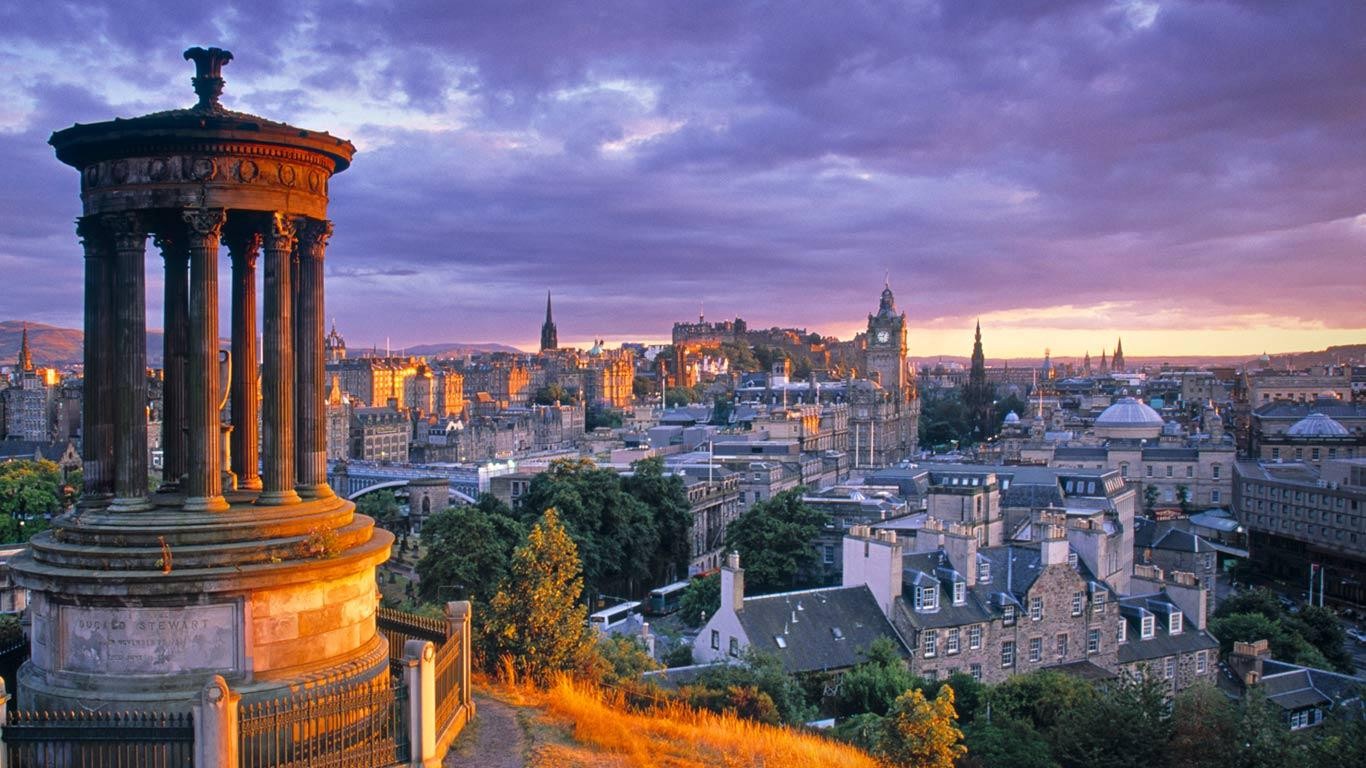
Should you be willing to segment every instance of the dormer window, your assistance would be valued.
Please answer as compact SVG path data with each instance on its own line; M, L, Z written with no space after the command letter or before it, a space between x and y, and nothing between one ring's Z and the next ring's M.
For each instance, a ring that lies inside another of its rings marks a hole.
M1072 568L1076 569L1078 562L1077 554L1073 551L1069 551L1068 556L1068 563Z
M1003 607L1003 621L1006 626L1014 625L1016 620L1016 614L1015 605L1008 604Z
M985 560L978 563L978 580L983 583L990 583L991 577L990 562Z
M953 584L953 605L961 605L965 603L966 587L965 582L959 581L955 581Z
M1103 613L1106 599L1106 594L1104 590L1097 590L1093 596L1093 613Z
M1171 611L1169 618L1169 634L1173 635L1180 634L1183 630L1183 614L1179 611Z
M915 602L914 606L916 611L923 612L936 611L938 608L938 591L937 587L931 586L922 586L915 589Z
M1145 612L1141 620L1141 639L1151 639L1155 633L1155 617L1151 614Z

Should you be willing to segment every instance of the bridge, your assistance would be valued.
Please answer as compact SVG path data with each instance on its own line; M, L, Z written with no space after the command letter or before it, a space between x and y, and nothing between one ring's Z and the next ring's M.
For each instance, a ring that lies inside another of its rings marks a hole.
M381 489L407 489L412 481L446 480L451 498L473 503L480 492L480 473L477 467L462 465L423 465L389 464L361 461L335 461L328 464L328 482L336 492L351 500ZM425 486L431 483L418 483Z

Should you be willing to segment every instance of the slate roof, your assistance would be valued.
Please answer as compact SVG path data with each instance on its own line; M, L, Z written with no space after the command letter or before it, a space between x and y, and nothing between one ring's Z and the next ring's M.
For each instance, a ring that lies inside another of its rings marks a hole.
M1319 399L1313 402L1297 403L1282 401L1268 403L1254 409L1252 415L1254 419L1292 419L1297 421L1306 417L1311 413L1320 413L1335 420L1348 419L1366 419L1366 404L1336 400Z
M1046 670L1059 672L1088 681L1102 681L1114 679L1117 675L1088 660L1083 660L1045 667Z
M1054 459L1074 461L1079 460L1090 460L1105 461L1108 457L1108 450L1103 447L1071 446L1062 446L1054 449Z
M849 668L863 660L863 653L877 638L886 637L892 640L903 655L907 654L904 644L884 614L866 585L854 587L827 588L744 598L743 609L735 612L753 648L779 658L787 672L795 673Z
M1199 456L1199 450L1194 448L1165 447L1167 448L1147 448L1142 451L1142 459L1146 461L1196 461Z
M1197 629L1192 621L1183 616L1182 632L1174 635L1169 632L1169 615L1163 608L1179 610L1164 590L1151 594L1133 595L1120 598L1121 615L1128 623L1125 642L1119 645L1116 658L1120 664L1148 661L1186 653L1218 648L1218 642L1208 631ZM1145 640L1141 636L1141 616L1139 608L1152 613L1154 617L1154 636Z
M1135 517L1134 547L1194 553L1206 553L1214 551L1213 547L1201 537L1188 531L1181 530L1172 525L1159 523L1147 518Z
M1311 706L1334 706L1345 701L1358 700L1366 683L1366 679L1266 659L1263 663L1263 676L1259 685L1269 700L1286 710L1293 710Z
M13 459L32 459L39 457L56 462L61 461L69 446L75 447L70 440L54 441L36 441L13 439L0 440L0 460Z

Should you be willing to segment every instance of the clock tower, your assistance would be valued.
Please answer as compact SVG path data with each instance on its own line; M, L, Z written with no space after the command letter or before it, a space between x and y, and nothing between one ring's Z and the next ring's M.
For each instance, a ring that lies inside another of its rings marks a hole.
M865 363L868 377L877 379L886 390L895 390L902 398L910 395L907 385L906 363L908 354L906 319L905 313L897 313L892 289L887 285L882 292L878 313L869 315L865 351Z

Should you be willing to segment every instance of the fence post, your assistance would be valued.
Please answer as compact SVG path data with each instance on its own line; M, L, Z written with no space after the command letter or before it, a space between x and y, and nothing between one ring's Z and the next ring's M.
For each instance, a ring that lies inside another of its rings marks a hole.
M452 601L445 604L448 640L453 636L459 637L460 646L459 673L459 704L468 707L468 718L474 717L474 705L471 695L472 660L471 627L472 611L470 601Z
M430 641L411 639L405 642L403 658L405 666L404 674L408 692L408 703L409 742L411 746L411 768L436 768L441 764L436 749L437 734L434 667L435 647Z
M194 768L239 768L239 710L240 694L231 690L222 675L215 675L206 682L192 708L194 735Z
M4 746L3 735L4 728L7 724L7 720L8 702L11 697L8 693L4 679L0 677L0 768L8 768L9 764L8 757L8 749Z

